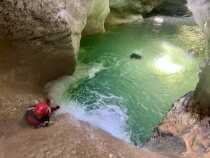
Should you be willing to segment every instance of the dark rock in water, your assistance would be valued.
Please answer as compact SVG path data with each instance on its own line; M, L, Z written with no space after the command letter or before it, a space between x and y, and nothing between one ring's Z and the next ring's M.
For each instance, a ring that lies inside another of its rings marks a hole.
M130 53L130 58L133 59L138 59L138 60L142 59L142 55L136 53L132 53L131 55Z

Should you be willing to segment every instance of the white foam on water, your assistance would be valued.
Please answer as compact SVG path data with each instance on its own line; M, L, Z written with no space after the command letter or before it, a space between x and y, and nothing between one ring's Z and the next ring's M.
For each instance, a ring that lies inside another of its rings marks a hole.
M93 66L91 66L83 64L79 64L77 67L75 72L73 76L65 76L55 81L53 81L47 84L46 87L46 88L48 92L48 97L53 100L56 104L61 104L63 101L63 95L67 89L68 89L70 85L74 85L72 86L74 87L78 86L78 83L81 79L86 78L90 79L95 77L97 73L98 73L103 70L106 69L102 64L95 63Z
M75 117L76 119L90 123L93 126L102 129L115 137L123 140L127 142L130 142L129 133L128 135L127 128L127 116L125 112L118 106L114 105L110 105L102 106L98 108L93 110L87 111L84 106L80 105L80 104L73 101L62 104L62 109L61 107L60 113L68 113Z
M88 72L89 79L94 78L98 72L99 73L101 71L107 69L102 65L104 64L99 63L101 64L94 64L93 66Z
M48 92L49 90L48 96L52 99L54 103L62 106L58 113L68 113L75 117L76 119L90 123L93 126L102 129L115 137L123 140L130 143L129 133L127 129L127 123L128 117L125 109L120 108L119 103L122 98L112 95L103 95L94 90L90 92L97 96L97 101L93 104L97 107L88 110L86 105L82 105L75 100L65 100L63 96L66 91L70 85L74 87L78 86L79 80L85 78L91 79L95 77L97 73L105 69L102 64L95 64L91 67L86 65L80 65L73 76L68 76L64 77L57 81L52 82L48 86Z

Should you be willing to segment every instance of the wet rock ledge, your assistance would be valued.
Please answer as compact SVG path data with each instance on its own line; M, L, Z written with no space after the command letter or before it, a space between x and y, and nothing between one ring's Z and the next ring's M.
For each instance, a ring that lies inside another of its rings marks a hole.
M190 105L191 100L194 92L190 92L180 99L174 103L172 108L165 118L164 118L162 122L155 130L154 136L152 137L150 141L146 143L146 147L153 151L165 153L169 153L177 155L181 155L188 158L210 158L210 118L208 117L204 118L201 122L195 115L193 115L187 110Z

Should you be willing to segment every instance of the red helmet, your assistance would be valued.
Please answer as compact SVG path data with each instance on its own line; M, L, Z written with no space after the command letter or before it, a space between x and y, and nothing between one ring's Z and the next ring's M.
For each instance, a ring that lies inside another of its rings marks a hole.
M35 112L34 110L35 114L36 115L38 115L36 116L41 117L49 115L49 107L47 103L43 102L41 103L39 103L35 105Z

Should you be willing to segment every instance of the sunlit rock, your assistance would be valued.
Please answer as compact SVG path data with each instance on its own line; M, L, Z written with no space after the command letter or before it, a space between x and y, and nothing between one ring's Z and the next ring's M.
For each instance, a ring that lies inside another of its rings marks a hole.
M195 158L200 157L205 158L209 157L209 147L210 139L209 141L210 132L210 128L209 123L210 119L208 118L203 119L202 121L198 121L195 117L192 117L191 113L187 111L186 111L188 104L190 101L193 94L190 92L183 97L179 100L178 100L174 103L173 107L166 117L155 131L154 137L146 144L150 148L154 148L151 150L162 150L162 152L167 152L171 150L167 147L169 146L173 148L173 149L174 150L169 153L174 153L180 155L191 158ZM162 144L159 143L162 142Z
M109 14L110 10L109 5L109 0L91 0L89 6L88 12L87 23L84 32L86 34L91 34L100 32L104 32L105 31L104 24L108 14Z
M186 49L186 50L189 54L190 55L196 56L201 55L207 55L208 51L208 40L207 40L205 35L202 31L198 26L193 26L181 25L183 26L179 26L177 30L177 36L180 41L182 41L179 43L183 46L182 47Z
M208 59L202 67L201 72L199 75L199 82L192 98L191 105L188 109L189 110L193 113L198 115L200 119L210 116L210 85L210 76L209 78L210 67L208 63L209 59ZM208 49L209 49L209 45L210 27L210 0L198 0L200 1L192 0L188 0L188 6L189 8L192 12L195 20L205 34L208 41ZM209 50L208 51L209 54Z
M141 22L142 20L142 15L146 14L152 11L160 2L160 0L150 0L146 1L140 0L111 0L110 2L110 6L111 12L108 17L107 20L107 24L112 24L110 25L119 24L130 23L137 22Z
M208 38L210 35L210 8L209 10L210 6L210 0L187 0L188 2L188 4L187 4L189 8L192 12L195 20L206 34Z

